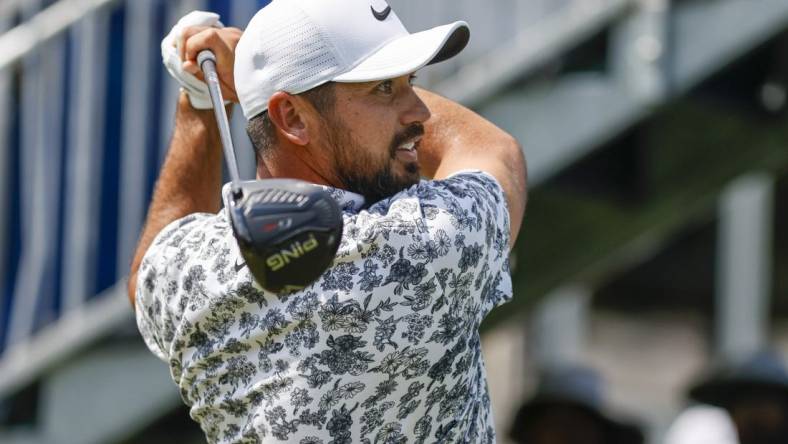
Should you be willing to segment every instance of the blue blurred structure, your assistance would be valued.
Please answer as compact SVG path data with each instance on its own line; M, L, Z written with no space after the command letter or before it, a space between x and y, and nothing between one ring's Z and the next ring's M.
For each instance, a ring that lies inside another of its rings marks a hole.
M75 26L60 39L49 44L44 53L28 56L21 71L5 73L10 109L23 111L9 113L8 140L4 147L6 174L2 188L8 202L4 207L2 262L0 269L0 354L11 344L29 337L58 318L67 308L98 297L118 284L128 266L132 240L142 223L141 203L148 201L167 144L172 108L163 105L166 72L160 68L160 54L156 51L158 40L172 25L166 20L179 2L156 0L124 3ZM226 25L243 27L256 9L265 5L269 0L249 2L225 0L210 0L207 9L221 13ZM54 2L29 2L13 15L10 25L17 25ZM137 189L134 215L125 207L120 185L133 182ZM82 248L75 246L65 234L66 229L89 239ZM75 196L86 190L94 202ZM81 159L73 153L88 153L91 159ZM122 176L142 172L132 179ZM128 168L135 161L138 171ZM40 201L40 207L26 207ZM36 88L25 87L35 81Z
M163 0L101 1L36 1L0 2L0 34L11 29L18 31L14 39L11 31L2 36L13 45L34 42L15 64L3 63L0 74L0 284L0 400L37 381L43 371L63 362L96 339L131 328L132 312L123 297L127 271L157 174L165 154L173 119L177 89L162 66L158 42L180 16L192 9L209 9L221 13L225 25L244 27L253 14L270 0L167 1ZM235 137L247 163L246 177L254 173L241 119L234 119ZM130 427L121 421L106 428L111 432L94 431L92 436L101 436ZM41 430L24 439L40 440L50 426L38 426ZM4 43L4 57L17 48ZM76 442L87 438L84 434L71 437ZM2 415L14 417L13 407ZM0 442L9 438L0 432Z

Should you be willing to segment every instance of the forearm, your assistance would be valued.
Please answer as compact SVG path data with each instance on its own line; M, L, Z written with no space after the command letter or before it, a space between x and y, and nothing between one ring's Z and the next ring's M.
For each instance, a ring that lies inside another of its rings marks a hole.
M431 117L425 124L425 135L419 147L419 160L423 176L433 179L443 179L460 170L467 169L480 169L494 176L503 188L509 209L511 226L511 239L512 245L517 237L526 205L526 165L522 147L513 137L476 113L452 101L425 90L418 88L417 93L431 111Z
M192 108L187 97L183 93L179 99L175 126L168 153L156 185L146 220L131 267L128 288L130 300L133 306L136 287L136 276L143 257L156 235L166 226L172 222L193 213L203 212L216 213L220 207L221 167L221 145L212 110L197 111Z
M490 157L511 152L517 143L510 135L476 113L455 102L418 87L417 93L430 110L431 117L425 124L425 135L419 147L419 160L424 176L431 178L452 172L446 170L461 159L481 155ZM522 155L518 152L511 154Z

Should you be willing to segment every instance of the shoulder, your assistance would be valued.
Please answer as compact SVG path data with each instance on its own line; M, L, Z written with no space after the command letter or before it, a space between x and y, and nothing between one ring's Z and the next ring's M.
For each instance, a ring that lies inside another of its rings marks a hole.
M217 214L203 213L194 213L183 218L173 221L162 230L156 237L146 253L147 257L153 250L154 254L157 250L168 247L178 247L183 246L185 240L193 240L193 236L199 236L211 234L220 234L229 229L229 225L222 213Z
M497 208L506 209L506 202L501 186L493 176L478 170L460 171L447 178L439 180L424 180L397 194L374 204L367 211L360 214L362 220L369 220L374 221L387 219L393 221L398 219L405 220L427 216L439 211L452 214L470 211L478 212Z
M424 181L379 204L383 207L387 206L390 212L415 219L427 234L443 237L447 235L454 237L476 237L498 231L508 233L509 227L509 215L502 187L493 176L478 170L460 171L447 178L439 180ZM490 243L492 239L487 239L485 243Z
M144 255L138 276L139 281L137 296L138 300L142 289L150 291L156 280L161 280L167 277L173 278L195 265L199 265L210 260L221 250L233 249L235 245L232 241L232 231L224 214L195 213L175 221L166 226L156 237Z
M186 266L188 260L193 261L205 256L202 250L214 246L218 240L227 237L231 232L229 225L222 214L195 213L172 222L163 229L154 239L144 256L138 274L137 298L139 299L141 290L152 290L155 280L163 278L163 274L176 275Z
M150 349L159 357L166 360L167 340L187 308L204 303L207 298L207 280L210 273L224 273L232 269L235 246L229 225L223 215L200 213L190 215L169 224L156 237L144 255L137 277L135 304L138 327Z
M497 257L505 256L508 251L509 217L502 188L495 178L484 172L471 170L459 172L443 180L425 180L356 214L346 215L342 251L351 254L356 250L362 253L368 249L398 251L403 247L415 250L423 247L431 251L446 252L449 245L466 245L495 250Z
M396 207L404 201L411 200L416 200L422 205L437 205L451 203L481 204L494 206L499 205L506 205L501 184L491 175L479 170L464 170L456 173L444 179L438 180L424 180L410 188L390 198L372 206L383 206Z

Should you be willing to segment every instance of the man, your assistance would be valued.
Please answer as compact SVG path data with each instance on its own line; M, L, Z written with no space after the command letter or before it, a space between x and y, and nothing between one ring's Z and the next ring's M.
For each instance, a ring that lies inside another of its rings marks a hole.
M703 379L690 388L688 395L692 401L722 409L727 413L725 420L718 420L715 428L707 427L703 429L696 424L705 418L691 413L699 409L710 411L701 407L696 407L690 410L690 416L681 415L673 425L668 436L671 444L687 444L711 442L712 437L723 434L731 435L729 431L731 423L735 432L729 442L737 442L741 444L775 444L788 442L788 373L779 355L769 350L756 353L741 360L723 363L710 371Z
M522 405L516 415L510 434L513 441L520 444L642 444L644 440L643 433L637 425L616 417L604 404L604 392L603 381L595 371L579 366L563 365L557 367L546 369L542 373L536 393Z
M511 137L477 115L448 100L412 86L412 74L425 65L448 59L461 51L470 37L466 24L460 22L411 35L382 0L277 0L257 13L244 31L221 28L215 15L187 15L163 44L166 65L188 93L181 95L171 147L160 176L130 275L129 290L141 333L152 352L170 364L171 375L210 442L370 443L375 442L495 442L493 423L477 328L487 312L512 296L507 256L518 232L525 205L525 167L521 149ZM316 283L295 294L278 295L261 290L244 265L225 215L219 212L220 146L211 111L205 111L205 89L189 73L199 76L195 58L202 49L214 50L226 97L241 104L258 160L258 178L296 178L327 187L345 210L343 240L333 264ZM174 51L184 63L172 63Z

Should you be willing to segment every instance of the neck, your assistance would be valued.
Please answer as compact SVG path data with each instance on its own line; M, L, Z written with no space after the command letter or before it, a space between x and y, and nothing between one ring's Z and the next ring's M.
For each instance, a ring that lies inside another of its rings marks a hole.
M269 155L258 164L257 179L281 178L297 179L311 183L338 188L344 188L337 179L333 178L319 167L330 164L329 156L316 154L316 150L311 147L280 145Z

